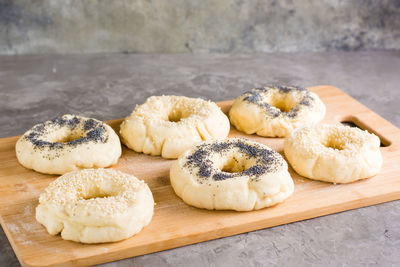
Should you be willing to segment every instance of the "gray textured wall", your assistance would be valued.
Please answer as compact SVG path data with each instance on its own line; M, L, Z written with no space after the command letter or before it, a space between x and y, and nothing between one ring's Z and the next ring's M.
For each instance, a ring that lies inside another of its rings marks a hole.
M338 0L285 0L281 1L265 0L159 0L126 0L122 1L90 0L39 0L35 1L11 0L0 0L0 54L53 53L80 53L103 52L164 53L187 52L199 53L216 52L252 52L297 51L354 50L400 49L400 0L356 0L352 1Z

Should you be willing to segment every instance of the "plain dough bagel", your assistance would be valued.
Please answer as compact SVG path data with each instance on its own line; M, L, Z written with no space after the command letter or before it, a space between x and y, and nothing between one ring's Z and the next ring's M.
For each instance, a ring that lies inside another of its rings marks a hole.
M182 153L194 144L204 140L216 138L224 138L228 135L230 128L229 120L216 104L212 102L197 98L191 98L180 96L152 96L146 100L144 104L137 106L130 116L125 119L121 125L120 131L123 143L135 151L153 155L160 155L165 158L176 158Z
M38 205L36 209L36 220L45 226L50 235L60 234L63 239L86 243L97 243L118 241L129 237L137 233L150 222L153 214L154 204L153 196L146 183L130 175L111 169L86 169L65 174L51 183L40 196Z
M42 173L55 174L63 174L75 170L86 168L107 167L116 164L121 154L121 146L119 138L112 128L99 120L67 114L36 125L25 133L16 143L16 154L19 162L25 167Z
M316 94L310 91L300 87L288 86L275 86L271 87L256 88L244 93L235 100L229 112L229 117L232 124L240 131L250 134L256 134L260 136L277 137L284 137L292 130L301 126L310 126L315 124L322 120L325 115L326 110L325 106Z
M289 173L287 164L281 155L264 145L243 138L230 138L225 140L218 140L203 142L190 149L180 156L170 169L170 180L175 193L187 204L200 208L222 210L233 210L242 211L255 210L274 205L283 201L294 192L294 183Z
M382 165L382 158L380 150L380 139L375 135L354 127L334 125L320 125L315 127L307 127L298 129L289 134L285 139L284 146L284 152L287 159L295 171L302 176L317 180L325 181L335 183L347 183L370 177L378 173Z

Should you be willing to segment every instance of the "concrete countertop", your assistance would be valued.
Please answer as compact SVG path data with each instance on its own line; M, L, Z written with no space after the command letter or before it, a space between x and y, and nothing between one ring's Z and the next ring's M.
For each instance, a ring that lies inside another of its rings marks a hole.
M234 98L244 91L265 84L291 84L307 86L329 84L340 88L400 128L400 52L333 52L329 53L293 53L230 55L221 54L203 55L180 54L166 55L114 54L5 56L0 56L0 137L4 137L21 134L35 124L65 113L70 113L93 117L103 120L118 118L128 115L136 104L140 104L150 95L173 94L205 98L217 101ZM335 266L339 265L354 266L368 265L391 266L400 264L400 200L387 203L234 236L105 264L104 266L187 266L237 266L260 265L298 266ZM0 266L18 266L18 261L2 229L0 235Z

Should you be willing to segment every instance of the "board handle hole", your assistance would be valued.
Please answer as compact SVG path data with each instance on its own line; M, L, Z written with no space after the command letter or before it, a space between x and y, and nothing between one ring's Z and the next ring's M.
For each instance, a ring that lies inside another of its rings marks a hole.
M344 126L356 127L362 130L366 130L369 132L374 134L379 137L380 141L380 147L387 147L391 145L391 141L389 141L389 140L378 133L370 127L363 123L355 117L347 117L341 121L341 124L346 125Z

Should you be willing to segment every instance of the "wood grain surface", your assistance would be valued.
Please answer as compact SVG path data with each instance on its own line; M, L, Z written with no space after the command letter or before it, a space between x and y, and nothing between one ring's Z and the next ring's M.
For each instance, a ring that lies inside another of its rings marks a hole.
M58 176L40 174L22 167L17 161L14 148L18 136L0 139L0 216L1 224L21 264L25 266L84 265L91 265L154 252L241 233L334 213L393 200L400 199L400 130L384 119L335 87L329 86L317 86L310 89L318 94L327 107L327 115L323 122L337 124L343 121L350 121L378 135L385 147L381 147L384 161L382 171L372 178L344 185L336 185L310 180L299 176L290 169L291 174L295 182L295 193L283 203L273 207L251 212L217 211L208 211L188 206L175 195L169 181L169 167L173 161L137 153L123 146L123 152L118 164L112 167L135 176L146 181L153 193L156 204L154 216L151 223L138 234L124 241L106 244L86 245L64 240L59 236L51 236L35 219L35 208L38 204L38 196L50 182ZM229 137L246 137L267 145L281 153L283 149L283 138L265 138L241 133L232 128ZM229 110L232 100L218 103L225 113ZM118 132L121 119L108 122Z

